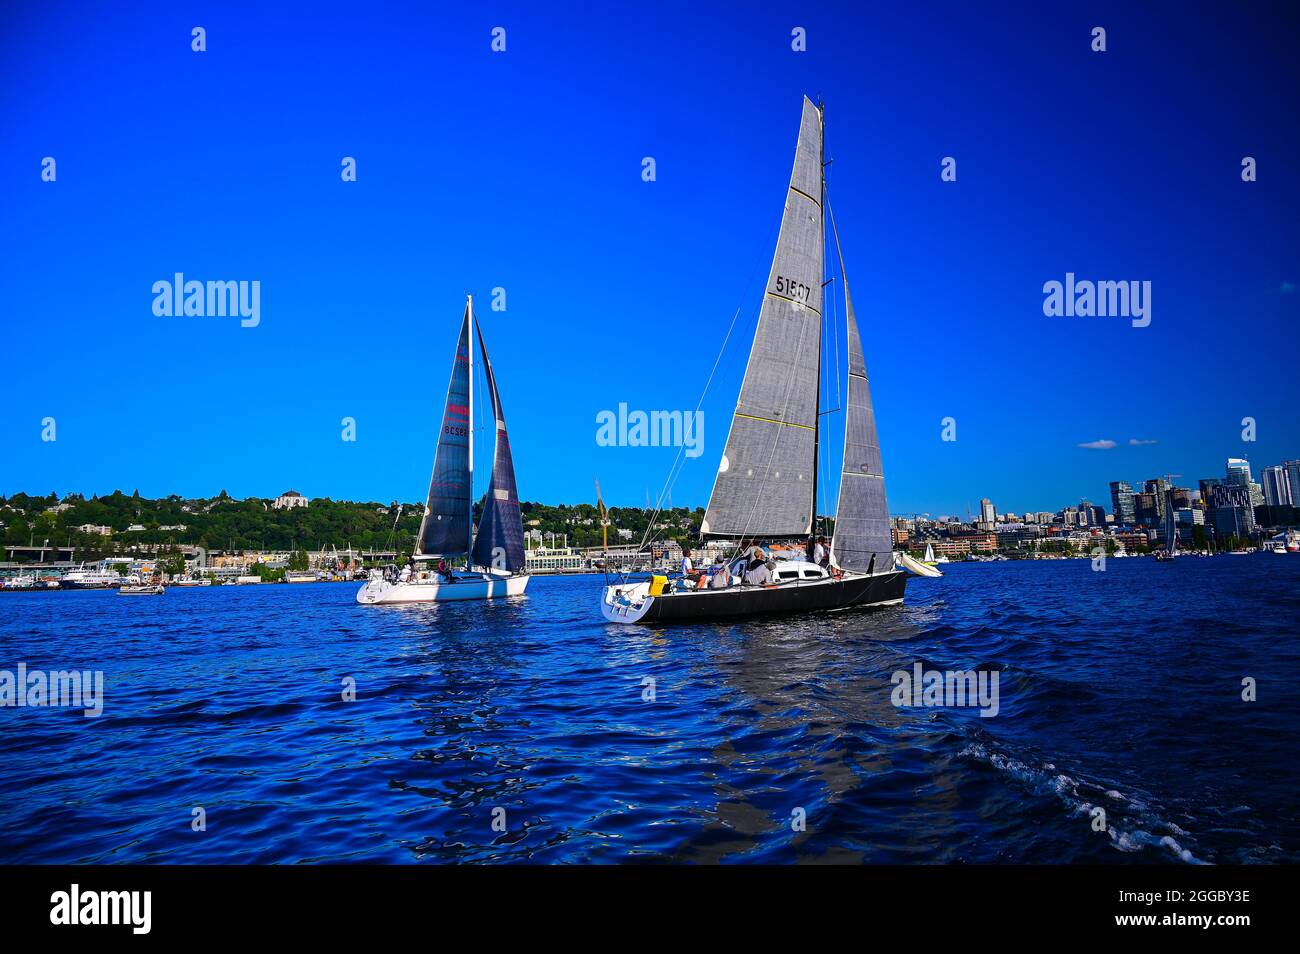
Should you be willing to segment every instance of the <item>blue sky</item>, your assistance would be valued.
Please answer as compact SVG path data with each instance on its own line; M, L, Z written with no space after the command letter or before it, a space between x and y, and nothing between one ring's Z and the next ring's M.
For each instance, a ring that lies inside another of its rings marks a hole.
M1294 24L1284 8L1098 5L864 10L853 4L655 4L562 11L530 4L439 10L428 4L319 4L295 14L252 2L9 5L0 16L0 278L4 286L5 406L0 418L0 490L270 495L292 487L312 496L384 500L422 498L465 292L477 294L511 432L523 499L589 501L598 477L608 502L636 506L663 484L675 450L596 446L596 413L617 408L693 409L737 306L742 315L705 403L705 445L673 487L674 504L705 504L741 378L788 180L803 93L826 98L830 185L874 390L892 512L960 513L988 495L1004 510L1055 509L1084 497L1103 502L1108 480L1220 475L1230 454L1261 466L1300 455L1296 349L1300 232ZM151 285L180 271L190 278L261 281L261 325L243 329L236 318L155 317ZM1043 316L1043 284L1070 271L1082 278L1152 281L1152 322ZM1258 182L1241 182L1242 156L1258 159ZM941 157L957 158L957 182L940 182ZM358 181L340 181L341 157L356 157ZM1091 52L1091 28L1107 28L1107 52ZM505 313L486 307L493 287L507 289ZM191 51L191 27L207 29L207 52ZM56 157L57 182L41 182L42 157ZM507 52L490 51L492 27L506 28ZM657 182L641 181L642 157L656 158ZM807 29L807 52L790 50L793 27ZM957 418L957 441L940 441L945 416ZM1241 441L1244 416L1257 419L1257 441ZM57 441L40 440L44 417L56 418ZM346 416L357 419L357 441L339 439ZM1077 445L1113 439L1110 451Z

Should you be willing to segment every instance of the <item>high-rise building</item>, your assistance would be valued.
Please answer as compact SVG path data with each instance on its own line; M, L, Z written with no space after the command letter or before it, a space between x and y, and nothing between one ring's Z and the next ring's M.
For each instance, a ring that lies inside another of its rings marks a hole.
M1154 492L1145 491L1134 496L1135 514L1135 521L1138 526L1147 527L1154 527L1159 526L1162 519L1162 507L1160 499Z
M1248 460L1239 458L1228 458L1226 465L1226 484L1234 486L1248 486L1252 481L1250 465Z
M1168 496L1174 510L1190 508L1192 503L1192 492L1189 488L1171 487L1169 487Z
M1254 529L1254 514L1248 486L1226 484L1214 488L1212 492L1212 508L1210 514L1216 533L1219 537L1235 536L1241 539L1249 537Z
M1112 504L1112 511L1116 523L1129 527L1133 526L1136 519L1134 497L1132 485L1126 481L1115 481L1110 483L1110 488Z
M1286 460L1281 465L1286 473L1291 495L1291 502L1293 506L1300 506L1300 460Z
M1270 506L1288 505L1292 504L1294 491L1286 469L1282 464L1264 468L1261 475L1264 503Z
M1222 480L1218 478L1204 478L1199 481L1199 487L1203 505L1207 509L1211 508L1212 504L1211 500L1213 488L1222 484Z
M992 524L996 522L996 510L990 499L983 497L980 501L980 519L981 523Z
M1081 500L1078 509L1080 516L1080 524L1092 526L1104 526L1106 521L1105 518L1105 511L1103 507L1092 505L1086 498Z

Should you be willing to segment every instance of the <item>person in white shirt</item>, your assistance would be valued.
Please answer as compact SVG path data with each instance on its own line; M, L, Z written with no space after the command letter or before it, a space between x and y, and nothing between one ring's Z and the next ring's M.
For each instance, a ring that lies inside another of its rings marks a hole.
M824 537L818 539L813 549L813 562L820 566L825 566L828 559L827 549L824 545L825 541Z
M707 576L695 568L691 556L691 552L689 548L683 546L683 557L681 565L681 571L683 580L688 580L692 581L697 589L701 589L707 586Z

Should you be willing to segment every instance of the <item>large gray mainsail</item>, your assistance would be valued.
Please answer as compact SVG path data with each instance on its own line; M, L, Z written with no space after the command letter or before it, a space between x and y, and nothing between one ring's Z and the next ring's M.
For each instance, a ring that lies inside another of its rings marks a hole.
M839 495L832 546L832 561L843 569L881 572L894 570L893 550L877 429L858 327L844 269L844 262L833 214L828 206L845 297L848 357L848 385L845 424L845 442Z
M472 416L470 387L472 367L471 346L471 307L467 304L447 393L426 504L417 540L417 555L427 557L463 555L469 552L472 520L471 499L472 474L471 445Z
M813 530L821 339L824 239L822 215L823 128L821 110L805 97L796 154L773 262L742 387L701 531L708 536L772 538L806 535Z
M524 568L526 559L521 515L512 457L505 421L494 374L480 326L478 336L490 401L495 433L493 468L472 553L472 561L475 565L516 572Z

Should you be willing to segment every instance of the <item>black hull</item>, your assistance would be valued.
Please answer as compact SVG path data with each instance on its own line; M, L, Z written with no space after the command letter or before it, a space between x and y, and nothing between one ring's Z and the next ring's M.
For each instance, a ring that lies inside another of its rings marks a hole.
M897 602L903 600L908 574L902 570L893 573L851 578L830 582L764 587L740 586L725 590L700 593L679 593L655 599L639 622L677 622L844 609Z

